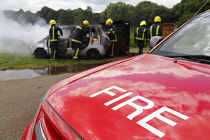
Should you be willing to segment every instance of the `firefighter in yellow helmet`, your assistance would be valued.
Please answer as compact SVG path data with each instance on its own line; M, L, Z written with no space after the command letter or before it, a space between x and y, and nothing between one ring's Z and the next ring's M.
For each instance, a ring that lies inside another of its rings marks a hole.
M56 52L58 51L58 45L59 39L58 41L59 35L58 33L60 33L61 36L63 36L63 32L61 28L57 26L56 25L56 21L54 20L50 20L49 25L50 23L51 27L49 31L50 46L51 50L50 60L54 60L56 56Z
M107 19L105 24L102 28L104 32L105 32L111 41L112 42L111 44L107 49L107 56L112 57L114 57L115 53L114 55L114 46L116 45L117 39L117 29L115 25L113 24L113 20L111 19Z
M85 42L84 41L85 37L86 39L89 33L89 22L88 20L84 20L82 23L77 26L76 27L72 36L71 43L72 41L72 47L75 51L75 53L73 57L74 60L78 60L79 59L78 56L80 49L84 48L86 46L83 46Z
M142 54L143 52L143 48L144 48L146 43L148 40L148 32L146 26L147 25L146 21L141 21L139 25L141 25L135 29L137 30L134 31L134 36L135 42L137 45L139 49L138 54Z
M160 25L161 21L161 17L160 16L156 16L154 19L154 25L153 23L150 27L150 39L154 36L162 36L162 26Z

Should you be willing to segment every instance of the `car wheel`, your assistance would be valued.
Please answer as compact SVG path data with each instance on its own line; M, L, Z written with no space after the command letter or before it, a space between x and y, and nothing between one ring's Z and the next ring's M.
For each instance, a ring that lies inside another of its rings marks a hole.
M36 59L37 57L38 59L42 58L46 58L47 54L46 56L46 53L44 49L37 49L34 54Z
M87 58L90 59L94 60L99 59L100 55L98 51L94 49L90 50L87 52Z

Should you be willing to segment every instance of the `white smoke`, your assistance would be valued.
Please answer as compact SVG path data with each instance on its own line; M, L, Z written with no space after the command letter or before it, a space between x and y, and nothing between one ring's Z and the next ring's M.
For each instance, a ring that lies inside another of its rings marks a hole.
M47 36L49 31L49 25L45 24L43 20L38 21L35 25L29 24L20 24L13 20L6 18L2 12L0 12L0 32L1 30L0 39L0 53L4 52L8 53L25 54L30 54L30 46L32 43L37 41Z

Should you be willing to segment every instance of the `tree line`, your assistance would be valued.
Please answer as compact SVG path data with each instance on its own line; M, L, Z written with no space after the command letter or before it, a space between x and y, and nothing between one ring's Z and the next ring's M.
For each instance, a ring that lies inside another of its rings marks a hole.
M44 19L47 24L52 19L56 20L59 25L75 25L80 23L84 20L89 20L90 24L94 24L103 23L109 18L116 20L124 20L130 22L131 26L135 27L138 26L141 21L144 20L147 22L147 25L151 25L153 22L155 16L160 16L163 23L175 23L178 27L194 16L197 12L200 13L209 9L210 3L205 0L183 0L172 8L168 8L164 6L148 1L144 1L140 2L135 6L121 2L114 3L110 3L103 12L99 13L94 13L91 7L89 6L85 9L78 8L73 10L69 9L66 10L62 9L57 10L57 11L46 6L39 11L35 13L28 11L24 12L21 8L19 11L5 10L3 11L6 16L18 22L21 22L34 24L41 19ZM198 12L199 8L201 10Z

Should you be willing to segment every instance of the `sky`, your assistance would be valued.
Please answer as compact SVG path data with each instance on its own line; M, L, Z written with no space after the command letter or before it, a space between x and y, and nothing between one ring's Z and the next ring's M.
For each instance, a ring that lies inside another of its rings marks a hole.
M181 2L181 0L0 0L0 9L3 10L12 10L16 11L20 9L24 10L25 11L30 11L34 13L35 13L40 10L41 10L42 7L46 6L55 10L64 9L64 10L71 9L71 10L79 8L86 9L88 5L89 6L92 8L93 12L103 12L110 3L122 2L128 4L135 6L140 2L143 1L149 1L159 4L157 5L161 5L171 8L176 4Z

